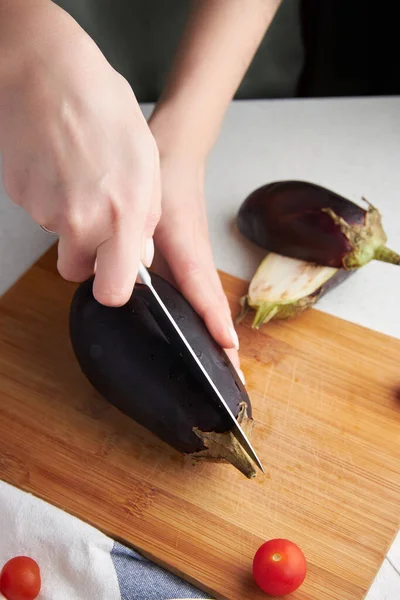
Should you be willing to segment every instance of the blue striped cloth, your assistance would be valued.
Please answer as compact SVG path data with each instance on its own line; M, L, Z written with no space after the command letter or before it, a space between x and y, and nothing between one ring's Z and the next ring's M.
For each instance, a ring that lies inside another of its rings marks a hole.
M131 550L116 542L115 543L111 553L111 557L115 568L121 593L121 600L165 600L178 599L205 598L205 594L176 576L148 560L135 551Z

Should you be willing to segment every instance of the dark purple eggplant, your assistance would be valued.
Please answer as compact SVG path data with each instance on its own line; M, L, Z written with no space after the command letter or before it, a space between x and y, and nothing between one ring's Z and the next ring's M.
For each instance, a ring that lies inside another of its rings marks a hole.
M252 327L257 329L262 325L273 319L288 319L296 316L315 305L320 298L330 290L336 287L351 275L354 271L322 266L273 253L269 253L259 266L250 283L247 295L241 299L242 309L236 320L241 321L250 310L255 312Z
M400 255L386 247L387 237L383 229L379 211L369 203L367 210L331 191L315 184L302 181L279 181L262 186L251 193L242 204L238 212L237 222L240 232L253 242L269 251L300 260L334 268L355 269L363 266L373 259L394 264L400 264Z
M249 477L255 476L254 465L230 431L231 423L188 368L182 357L163 334L152 315L153 296L145 285L137 284L129 301L125 306L117 308L106 307L95 300L92 292L93 278L77 287L70 309L70 336L74 352L82 371L94 387L104 398L178 451L198 459L227 460ZM252 423L251 403L245 389L227 355L214 341L202 320L182 295L162 277L152 274L153 285L176 320L205 368L224 396L234 414L246 432L250 435Z

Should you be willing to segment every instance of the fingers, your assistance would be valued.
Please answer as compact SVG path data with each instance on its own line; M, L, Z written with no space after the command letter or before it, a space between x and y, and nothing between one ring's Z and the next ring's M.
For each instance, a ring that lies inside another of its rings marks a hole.
M108 306L122 306L130 299L135 283L140 259L146 266L150 268L154 255L154 245L152 237L141 239L140 231L136 233L127 231L119 233L96 247L86 247L67 237L60 237L58 248L58 270L61 276L68 281L79 282L84 281L93 275L96 266L96 274L93 289L94 295L98 302Z
M220 345L224 348L232 348L239 349L239 342L237 334L234 328L228 304L221 286L212 281L210 274L212 267L208 264L200 264L189 262L178 254L175 254L172 260L171 267L180 289L185 296L205 322L211 334Z
M151 266L154 256L153 232L160 218L161 200L159 166L156 160L153 173L150 177L150 185L143 186L141 192L137 189L132 200L124 198L118 200L122 209L113 209L108 198L104 197L104 205L98 212L102 217L94 218L89 227L90 217L76 219L71 223L71 217L66 216L64 225L61 229L59 248L58 270L65 279L78 282L88 279L96 270L93 293L98 302L108 306L121 306L127 303L135 285L140 259L147 267ZM108 216L114 214L115 219Z
M152 264L154 257L155 251L154 242L152 237L145 237L142 243L142 247L141 260L148 269Z
M113 236L101 244L97 249L96 274L93 289L93 293L97 301L107 306L121 306L127 303L133 290L136 281L139 264L141 258L147 263L152 260L152 238L143 239L146 216L137 215L137 219L131 219L127 222L121 223Z
M155 225L157 211L152 210L148 216L135 210L136 218L132 215L126 217L115 226L113 235L101 242L95 241L104 237L104 230L97 229L90 230L90 239L88 235L89 228L85 227L85 231L76 230L72 236L64 232L60 237L58 249L58 270L63 278L70 281L79 282L86 280L96 271L93 289L93 293L98 302L108 306L122 306L129 300L135 284L140 259L149 268L154 258L154 244L151 236Z
M178 230L171 231L164 229L160 235L156 231L156 238L157 244L167 261L178 287L205 322L212 336L223 348L239 350L239 340L234 327L228 302L212 259L211 251L207 238L203 238L200 247L193 242L193 237L189 236L183 227Z
M173 276L170 268L165 258L160 251L158 247L155 247L155 251L154 258L152 264L152 268L155 272L166 280L172 285L176 286L176 282Z
M225 351L236 370L244 386L245 385L246 385L245 377L243 372L240 367L240 361L238 352L234 349L226 349Z
M63 236L59 238L58 249L58 270L61 276L68 281L81 282L91 277L94 271L96 252L94 247L90 248L78 243L70 238Z
M155 271L174 285L176 285L176 281L171 271L170 265L166 261L164 256L157 247L153 263L153 268ZM225 348L226 353L231 361L244 385L245 385L245 378L243 372L240 367L240 362L239 355L238 351L234 348ZM217 277L219 282L219 278L214 266L213 264L213 272Z

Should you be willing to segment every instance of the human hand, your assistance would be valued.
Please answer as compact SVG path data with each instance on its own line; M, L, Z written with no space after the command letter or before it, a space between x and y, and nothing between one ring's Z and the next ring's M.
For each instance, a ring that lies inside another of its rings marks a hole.
M200 154L180 151L179 146L174 144L174 135L166 136L172 143L165 143L165 137L158 131L158 126L150 120L150 125L160 148L161 183L162 189L162 215L155 232L155 241L157 249L165 260L161 274L166 275L166 267L174 282L193 307L204 320L212 336L224 348L243 379L243 374L240 370L238 352L239 342L233 323L230 308L214 263L208 230L204 190L205 157ZM158 258L153 266L160 263Z
M152 236L160 215L159 163L157 146L128 82L114 70L91 39L68 14L51 2L16 2L1 11L0 39L0 84L0 146L2 157L4 187L12 200L24 208L36 222L59 234L58 270L65 279L78 282L87 279L95 271L94 294L98 301L108 305L122 305L129 299L135 282L140 256L149 267L152 259Z

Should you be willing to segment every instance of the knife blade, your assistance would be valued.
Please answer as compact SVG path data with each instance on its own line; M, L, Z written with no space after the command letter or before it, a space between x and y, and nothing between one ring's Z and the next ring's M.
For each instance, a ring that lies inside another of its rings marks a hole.
M150 274L144 265L140 262L138 273L139 278L142 283L148 287L156 301L156 305L158 309L158 314L154 315L160 327L172 343L177 347L184 358L196 371L201 381L222 410L227 414L231 422L232 428L232 432L239 443L263 473L265 472L261 462L246 435L231 410L229 406L202 364L181 330L153 286Z

